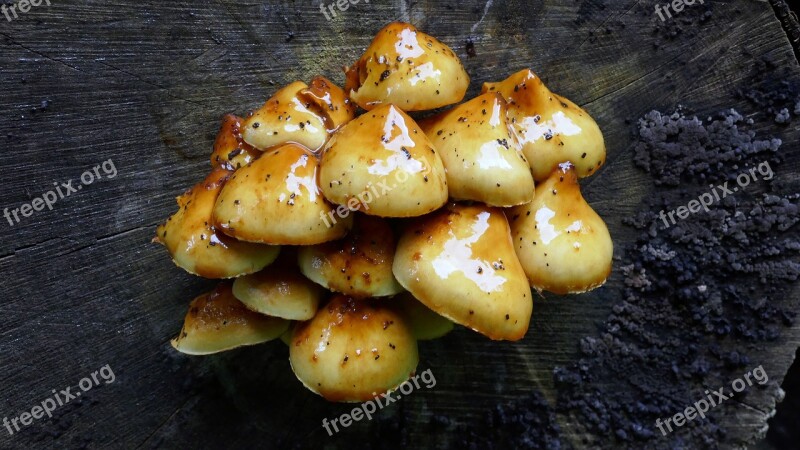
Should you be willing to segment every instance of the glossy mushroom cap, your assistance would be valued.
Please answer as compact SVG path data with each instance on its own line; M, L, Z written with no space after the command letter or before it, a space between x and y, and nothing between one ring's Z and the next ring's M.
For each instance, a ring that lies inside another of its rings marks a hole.
M231 114L227 114L223 119L222 124L215 141L211 158L211 164L213 168L221 168L230 171L234 171L239 168L248 164L259 157L261 152L244 142L241 135L241 118Z
M306 101L310 108L316 112L324 121L327 133L331 134L355 117L357 107L346 95L343 89L337 86L325 77L317 76L312 80L307 88L300 91L299 96Z
M587 112L569 100L551 92L544 84L540 78L530 70L526 69L514 74L502 82L494 83L484 83L483 92L500 92L508 102L509 115L525 155L533 171L534 178L538 181L545 179L561 163L569 161L574 164L579 177L586 177L594 173L605 163L606 151L603 135L597 124Z
M309 150L297 144L292 143L280 146L263 154L259 159L235 172L227 182L215 204L213 216L215 226L226 234L240 240L270 244L309 245L325 242L343 237L351 226L352 218L344 218L333 224L323 220L334 207L324 199L317 184L318 160Z
M480 201L491 206L509 207L529 202L534 193L534 182L528 162L523 155L517 141L511 131L507 117L506 102L499 93L487 93L420 123L422 128L437 150L446 170L449 194L452 199Z
M281 266L283 267L272 267L263 271L236 279L233 285L233 295L249 309L259 313L291 320L309 320L316 314L320 301L327 295L321 288L300 274L297 268L293 267Z
M230 282L221 283L214 291L199 296L191 303L180 334L170 342L176 350L189 355L204 355L229 350L237 347L258 344L278 338L287 330L289 322L283 319L262 315L249 310L233 296Z
M604 222L582 197L575 170L570 163L564 163L543 183L538 186L532 203L514 208L508 212L514 247L533 288L561 294L586 292L604 284L612 269L613 245L609 232Z
M307 107L304 100L300 98L299 93L308 87L304 82L296 81L278 91L260 108L247 117L242 125L242 134L245 142L262 151L274 146L290 142L296 142L312 150L318 149L327 141L328 134L322 119L313 111Z
M377 301L355 300L345 296L336 296L310 321L298 323L295 327L290 345L290 362L296 376L309 389L330 401L347 402L362 402L395 388L412 376L418 363L417 343L402 316Z
M353 120L333 135L323 151L320 166L320 186L326 198L332 202L366 214L384 217L410 217L423 215L437 209L446 203L448 194L445 171L441 159L427 137L413 120L395 105L383 105Z
M155 241L164 245L169 252L175 264L190 273L207 278L232 278L256 272L270 264L278 257L279 247L238 241L225 235L212 225L212 210L219 194L231 173L218 167L208 175L205 180L177 198L179 210L164 223L158 227Z
M468 87L470 79L457 55L446 45L406 23L395 22L388 25L379 32L360 59L346 70L345 90L358 105L367 110L390 103L396 104L405 111L417 111L434 109L456 103L462 100Z
M524 272L514 252L505 215L502 210L477 204L472 206L450 204L441 210L410 223L400 238L393 267L394 273L400 284L430 309L451 320L496 340L517 340L522 338L528 329L532 308L531 292Z
M392 264L394 257L396 242L392 229L385 219L355 213L353 228L344 239L298 249L298 256L301 270L304 275L325 288L358 298L390 296L402 291L402 287L397 283L392 272Z

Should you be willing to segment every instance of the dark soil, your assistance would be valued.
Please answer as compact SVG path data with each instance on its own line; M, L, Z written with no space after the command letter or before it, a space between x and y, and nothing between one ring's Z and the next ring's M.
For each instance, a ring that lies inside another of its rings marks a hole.
M744 127L742 116L732 110L706 122L677 113L666 115L653 111L640 120L636 161L653 176L654 184L676 186L658 190L640 214L626 222L642 232L636 244L625 253L623 266L627 288L599 337L586 337L582 343L583 358L573 366L554 371L560 390L559 411L583 419L598 444L623 443L668 448L683 446L717 448L727 437L716 421L725 405L665 436L654 426L657 419L666 419L702 398L706 389L726 386L747 372L767 362L745 350L747 343L777 340L783 327L794 323L794 303L787 299L787 287L800 276L799 241L794 225L800 220L800 195L784 193L775 178L752 185L668 227L660 217L659 210L671 211L710 190L709 181L735 180L738 175L766 162L772 167L780 167L779 141L771 138L758 139ZM747 389L734 399L746 404Z
M750 392L767 388L767 396L779 397L776 381L751 386L700 418L664 436L655 425L656 419L665 419L706 397L705 390L726 387L729 393L731 382L767 362L762 354L746 350L754 344L778 340L784 328L794 323L797 306L787 293L800 275L798 224L800 220L800 196L792 181L780 178L781 140L748 130L754 123L732 109L704 120L677 112L667 114L652 111L639 120L634 147L636 164L652 177L654 188L641 213L625 222L642 233L635 244L626 249L616 268L624 274L626 287L599 335L585 337L580 344L582 356L574 365L554 369L554 377L558 390L558 404L551 408L538 394L499 407L486 419L487 427L465 427L463 445L468 448L561 448L555 413L585 425L587 436L581 444L593 447L716 448L732 445L718 421L727 408L741 407ZM751 90L740 94L761 111L764 121L792 120L797 112L781 113L797 96L791 86L783 85L776 91ZM725 182L738 191L667 227L659 212L674 210ZM741 173L749 173L748 186L740 186L736 180Z

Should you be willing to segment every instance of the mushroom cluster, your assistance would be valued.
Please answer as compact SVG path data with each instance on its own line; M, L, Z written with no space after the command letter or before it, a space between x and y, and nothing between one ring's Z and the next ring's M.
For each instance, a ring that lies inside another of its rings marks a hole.
M414 375L418 361L418 341L443 337L458 323L494 340L518 340L526 336L532 312L532 290L562 294L586 292L602 285L611 272L613 246L606 224L581 196L579 179L594 174L605 161L605 144L598 125L581 107L550 91L531 70L523 70L502 81L484 84L481 96L423 118L418 113L457 104L465 97L470 79L457 55L448 46L406 23L392 23L381 30L359 60L347 69L344 90L320 75L307 84L298 80L277 91L262 107L243 118L225 115L211 155L211 171L205 179L177 199L179 210L158 228L155 241L164 245L178 267L201 277L223 280L214 291L197 297L190 305L181 330L171 344L177 351L198 356L282 338L289 346L290 366L305 387L331 401L360 402L394 389Z

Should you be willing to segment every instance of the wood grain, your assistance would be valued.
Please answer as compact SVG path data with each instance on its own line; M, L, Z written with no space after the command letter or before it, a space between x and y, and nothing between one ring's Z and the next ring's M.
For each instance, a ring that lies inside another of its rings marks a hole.
M748 79L754 55L768 55L781 66L791 67L792 81L800 81L800 70L788 39L769 3L752 1L713 4L713 18L696 29L686 28L670 39L659 28L653 2L627 0L443 2L363 1L329 22L320 12L318 1L139 2L54 0L8 23L0 15L0 168L0 208L15 208L104 161L113 159L119 175L97 182L12 226L0 218L0 282L5 294L0 305L1 415L13 417L107 363L114 369L116 380L11 437L0 427L0 447L181 448L323 446L366 446L358 437L370 427L386 427L402 411L413 411L413 419L396 425L409 429L414 446L448 448L458 437L445 433L431 436L426 427L435 413L471 425L496 404L538 388L554 402L553 369L576 361L580 337L594 334L618 298L622 278L617 272L606 288L568 300L549 297L535 304L531 332L521 344L494 343L463 330L422 346L420 370L431 368L438 382L433 390L415 393L375 422L360 423L330 439L319 424L349 408L326 403L301 387L289 370L287 348L278 342L202 359L176 355L167 342L179 328L188 301L214 284L177 270L161 247L150 243L156 224L174 211L174 198L206 174L213 139L223 113L251 111L282 84L322 74L342 83L342 66L356 59L378 29L392 19L408 20L438 37L458 52L473 80L469 95L477 94L483 81L495 80L523 67L533 67L552 89L585 106L603 128L609 151L609 164L583 185L587 198L607 221L618 249L630 244L636 235L621 222L637 211L650 188L632 162L630 123L651 109L670 110L683 103L702 116L733 107L747 113L750 107L734 94ZM774 406L772 396L751 396L752 405L731 406L722 424L733 442L745 444L758 439ZM769 354L768 374L778 384L800 344L800 328L796 324L776 341L753 350ZM780 132L791 155L780 171L797 175L800 131L795 125ZM560 416L566 444L580 446L581 424ZM467 56L468 41L477 55Z

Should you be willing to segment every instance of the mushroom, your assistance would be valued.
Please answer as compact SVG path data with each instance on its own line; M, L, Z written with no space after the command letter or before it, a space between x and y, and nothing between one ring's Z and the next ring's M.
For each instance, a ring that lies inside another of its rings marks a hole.
M512 209L508 212L515 249L531 285L539 291L544 290L558 294L581 293L594 289L604 284L612 269L613 244L608 230L604 222L582 197L575 168L569 163L562 163L545 182L538 186L532 202Z
M236 279L233 285L233 295L249 309L259 313L291 320L307 320L313 317L324 294L324 290L298 273L296 268L283 266L270 269Z
M563 162L570 161L574 164L579 177L586 177L597 171L605 162L606 152L603 135L597 124L587 112L569 100L550 91L538 76L528 68L514 74L502 82L483 84L483 92L500 92L509 103L508 113L525 155L533 171L533 175L536 181L541 181L549 176Z
M271 264L279 255L279 247L237 241L223 234L214 226L211 218L214 205L221 190L231 173L221 168L216 168L204 180L177 198L179 210L157 228L155 242L162 244L166 247L176 265L190 273L207 278L232 278L256 272Z
M385 219L356 213L352 231L343 239L313 246L300 247L297 252L302 273L307 277L325 288L357 298L390 296L402 291L402 287L396 281L392 273L392 264L394 257L396 242L392 229Z
M260 108L247 117L242 125L242 135L245 142L262 151L274 146L290 142L294 142L316 151L325 143L328 137L328 133L323 119L309 108L308 101L299 94L309 87L301 81L295 81L277 92Z
M518 340L524 336L528 328L532 307L531 291L523 270L514 252L507 221L502 210L478 204L470 206L452 203L441 210L410 223L401 235L392 269L400 284L430 309L457 323L470 328L494 340Z
M317 114L323 119L327 132L331 134L355 117L356 109L356 105L350 101L343 90L326 78L321 76L317 76L312 80L307 88L300 91L299 96L307 102L308 107L314 109Z
M534 193L534 182L529 165L522 153L519 144L511 132L507 117L506 102L499 93L487 93L454 108L421 122L420 125L438 151L446 170L449 194L451 198L459 200L475 200L494 206L509 207L529 202Z
M446 203L448 196L445 171L439 156L429 140L414 121L397 106L387 104L376 108L345 125L330 138L323 151L320 166L320 184L323 194L330 201L367 214L385 217L410 217L423 215L437 209Z
M333 212L333 207L322 197L317 184L318 159L306 147L290 142L267 152L251 164L236 171L227 182L214 206L213 217L215 226L224 233L239 240L271 244L308 245L329 241L343 237L351 226L352 218L346 217L331 224L323 219Z
M290 363L297 378L310 390L330 401L347 402L364 402L395 388L412 376L418 363L417 342L402 316L381 303L373 300L357 300L338 294L309 321L298 323L295 327L290 345Z
M191 355L205 355L229 350L237 347L258 344L278 338L287 330L289 322L283 319L259 314L249 310L233 296L230 282L223 282L212 291L197 297L191 303L182 328L178 336L171 341L172 346L180 352Z
M215 141L211 158L211 163L213 168L222 168L229 171L234 171L239 168L248 164L260 156L261 152L244 142L241 135L241 118L232 114L229 114L224 116L220 130Z
M369 110L388 103L394 103L406 111L417 111L433 109L456 103L462 100L468 87L470 79L458 57L449 47L407 23L394 22L381 29L359 60L346 70L345 91L349 93L351 99L364 109Z
M438 314L430 309L408 292L404 292L392 298L391 304L407 321L415 338L419 340L432 340L440 338L452 331L454 327L454 323L446 318Z
M291 345L291 342L294 325L297 322L291 322L290 321L289 326L285 332L280 336L280 339L287 347Z

